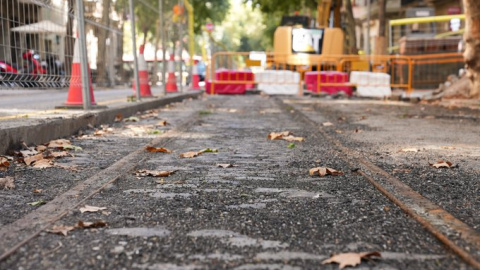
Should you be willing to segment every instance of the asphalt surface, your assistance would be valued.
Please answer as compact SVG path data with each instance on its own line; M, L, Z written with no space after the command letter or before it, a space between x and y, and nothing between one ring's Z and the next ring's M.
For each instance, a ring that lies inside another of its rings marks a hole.
M35 169L16 162L0 176L14 176L16 189L0 191L0 236L4 238L0 243L0 253L4 254L16 244L46 224L56 215L66 212L54 225L73 225L81 221L104 221L108 226L92 229L75 229L64 236L43 231L1 262L0 269L338 269L338 265L321 265L322 261L334 253L376 251L382 254L382 259L364 261L354 269L472 269L365 180L330 141L318 134L320 128L383 169L399 178L414 189L478 231L479 218L479 174L478 111L467 109L449 109L428 105L361 100L353 101L300 98L277 98L258 96L212 96L170 105L138 116L138 122L118 122L111 125L83 131L70 139L81 151L70 151L72 156L60 158L55 162L71 169L58 168ZM306 139L303 143L266 139L269 133L287 130ZM324 166L344 172L341 176L310 177L308 172L310 168ZM135 172L142 169L176 171L169 177L138 177ZM427 163L447 159L459 165L452 169L434 169ZM218 152L206 152L194 158L180 158L180 153L218 148ZM174 153L149 153L143 149L148 145L172 149ZM85 204L107 208L95 213L80 213L79 208ZM41 200L47 202L44 206L32 206L27 204ZM230 168L217 167L219 163L235 164ZM401 152L407 148L417 148L416 152ZM167 120L168 126L159 125L159 120ZM79 193L68 193L74 188Z

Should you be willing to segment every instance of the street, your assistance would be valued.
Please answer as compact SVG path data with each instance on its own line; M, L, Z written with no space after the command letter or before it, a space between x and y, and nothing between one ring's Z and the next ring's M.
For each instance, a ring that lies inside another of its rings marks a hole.
M324 262L334 254L353 252L379 252L381 256L365 257L355 269L477 269L480 258L480 144L478 140L480 111L466 108L448 108L436 105L365 99L339 99L254 95L240 96L205 96L176 103L114 122L108 126L97 126L68 138L70 147L45 143L46 154L32 161L19 153L4 172L0 171L0 177L13 177L15 188L0 190L0 269L284 269L339 269L339 264ZM51 158L52 152L68 151ZM95 206L88 211L80 212L87 206ZM323 176L321 168L329 168ZM271 134L288 131L292 134Z

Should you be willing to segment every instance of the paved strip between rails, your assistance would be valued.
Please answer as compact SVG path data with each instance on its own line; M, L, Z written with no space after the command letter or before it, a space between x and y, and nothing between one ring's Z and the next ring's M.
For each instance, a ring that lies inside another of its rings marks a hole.
M0 262L0 269L22 268L27 269L223 269L337 269L338 265L320 265L332 253L346 252L381 251L383 259L362 262L362 269L471 269L467 265L371 185L346 162L337 147L318 134L318 127L307 123L296 113L273 98L258 96L215 96L178 105L158 113L159 117L168 119L179 114L189 118L186 124L174 123L177 128L160 136L155 146L175 150L172 154L146 152L142 150L145 145L86 181L99 183L85 190L80 197L55 207L56 213L66 213L55 224L73 225L80 221L105 220L109 227L70 231L67 237L38 231L46 226L33 227L37 236ZM305 142L270 141L266 137L271 132L285 130L306 138ZM308 169L320 166L326 166L345 172L343 176L317 178L308 176ZM140 169L176 171L172 176L162 178L138 177L133 172ZM88 152L96 153L94 148L101 148L100 141L86 138L72 141ZM83 203L90 205L108 207L103 213L80 213L77 207ZM218 149L218 152L204 153L195 158L180 158L178 154L206 148ZM36 215L44 226L57 219L50 214L49 205L54 205L52 201L46 205L44 215ZM34 181L42 181L38 177L39 172L29 168L16 174L29 174ZM120 135L115 134L102 138L114 145ZM6 235L15 229L6 224L0 231ZM237 166L229 168L216 167L217 163L230 163ZM151 125L152 121L140 120L138 127ZM92 167L106 157L99 155L97 160L90 161ZM112 146L111 153L121 150ZM65 173L65 179L74 176Z

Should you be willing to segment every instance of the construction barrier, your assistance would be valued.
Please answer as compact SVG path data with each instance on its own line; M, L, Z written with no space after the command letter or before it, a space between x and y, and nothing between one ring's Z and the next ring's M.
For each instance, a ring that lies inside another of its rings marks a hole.
M266 70L255 73L256 83L257 81L257 88L267 94L272 95L296 95L299 90L299 86L301 79L300 73L288 70Z
M382 55L378 56L350 55L327 56L317 55L312 56L298 55L298 59L291 61L294 56L287 56L270 53L255 52L255 54L244 52L218 52L213 56L207 78L207 92L211 94L233 93L242 94L251 89L257 89L267 94L302 95L304 90L313 94L335 94L344 93L349 96L353 95L382 98L391 96L393 90L404 91L408 96L414 90L421 90L436 89L440 83L443 83L450 74L458 74L458 70L464 66L462 54L458 53L452 53L408 56L404 55ZM253 73L251 78L242 77L241 73ZM305 64L301 64L301 57L305 57Z
M238 95L245 94L248 89L255 89L255 83L254 74L250 71L221 70L215 72L215 81L206 81L206 92L209 94L231 94Z
M392 93L390 86L390 75L383 73L364 72L358 71L352 71L350 78L350 83L357 86L356 87L357 96L364 97L368 97L381 98L390 97Z
M305 73L305 78L306 90L317 94L321 93L325 93L330 95L335 94L342 92L351 97L353 93L352 87L348 85L349 81L349 77L348 73L344 72L334 71L309 71Z

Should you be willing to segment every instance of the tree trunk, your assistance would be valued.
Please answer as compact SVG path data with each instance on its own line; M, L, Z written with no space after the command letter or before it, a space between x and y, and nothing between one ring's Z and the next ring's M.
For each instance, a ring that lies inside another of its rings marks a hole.
M471 98L480 98L480 1L476 0L464 0L464 5L466 17L466 30L464 35L464 39L466 43L466 48L464 54L465 64L466 62L467 75L472 83L470 94Z
M110 31L102 27L98 27L98 43L97 66L97 77L96 82L98 86L110 87L112 85L110 80L107 74L107 69L108 65L106 62L107 46L106 41ZM101 22L102 26L106 27L110 27L110 8L111 0L103 0L103 6Z
M346 45L347 53L352 54L358 54L358 52L356 40L356 26L355 19L353 15L353 10L351 0L346 0L345 2L346 16Z
M382 55L386 54L386 36L385 38L386 30L386 0L379 0L378 3L379 24L379 28L378 37L376 38L375 45L375 50L374 54L377 55Z
M66 74L64 75L68 76L71 75L72 60L73 58L74 49L75 37L73 37L73 24L75 13L74 6L75 8L75 0L68 0L68 13L66 29L65 44L64 43L65 54L64 65Z

